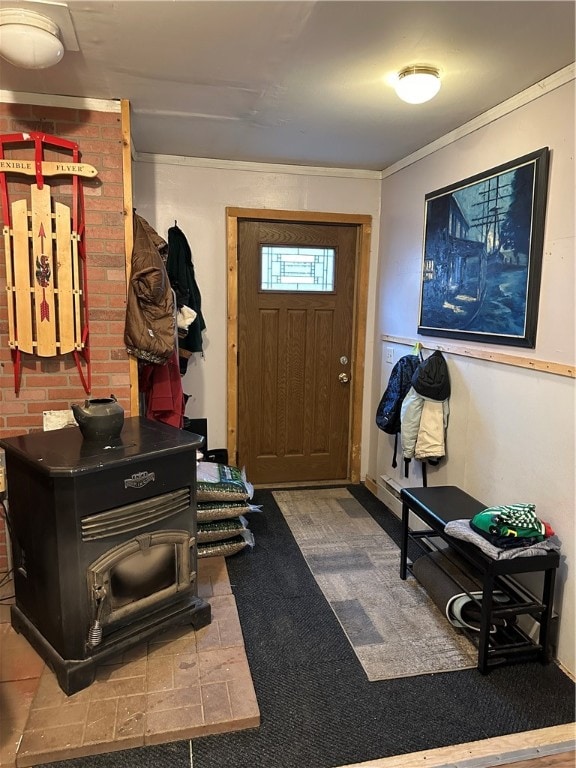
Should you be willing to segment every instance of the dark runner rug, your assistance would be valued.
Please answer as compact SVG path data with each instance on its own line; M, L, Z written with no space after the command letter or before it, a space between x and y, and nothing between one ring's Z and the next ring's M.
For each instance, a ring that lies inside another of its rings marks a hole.
M226 560L241 621L246 648L261 714L261 726L255 729L217 735L184 742L149 747L52 764L68 768L191 768L264 768L327 768L573 722L575 714L575 684L554 664L530 663L496 669L484 677L475 669L369 682L337 619L312 576L270 490L257 490L253 502L262 505L262 512L250 514L249 524L257 544ZM362 485L347 487L394 540L399 543L400 521Z

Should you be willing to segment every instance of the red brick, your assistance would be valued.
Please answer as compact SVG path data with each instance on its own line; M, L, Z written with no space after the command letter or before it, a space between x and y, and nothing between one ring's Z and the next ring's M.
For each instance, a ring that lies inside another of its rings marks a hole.
M18 118L12 120L11 123L10 132L19 132L26 133L35 132L53 134L54 132L54 122L32 118L28 119Z
M94 313L90 315L91 319L94 318L95 321L102 320L106 320L110 322L125 322L126 312L124 306L118 307L112 307L109 305L107 309L94 310ZM125 301L125 296L122 296L122 300Z
M108 168L123 169L123 159L121 155L115 153L113 154L107 154L102 157L101 164L102 168Z
M109 296L109 307L121 307L125 308L127 301L126 296L119 295L117 296Z
M32 105L9 103L0 103L0 113L4 114L8 116L14 116L29 117L31 114Z
M34 386L46 388L66 385L68 382L68 376L55 374L49 375L43 375L44 371L34 377Z
M45 411L52 410L60 410L69 409L70 405L70 401L56 401L52 400L48 402L34 403L28 403L28 414L41 414ZM85 399L85 395L77 397L77 401L83 400Z
M5 398L6 402L19 401L25 402L30 401L46 400L46 391L44 388L40 389L22 388L17 396L12 390L5 393ZM23 376L23 382L27 381L27 377Z
M31 416L20 415L12 417L8 416L6 419L6 423L9 428L32 427L37 425L38 419L36 415Z
M31 105L31 115L38 119L48 119L54 121L60 120L77 122L78 118L78 111L76 108L51 106L45 105ZM64 135L67 140L69 135Z
M101 131L100 126L91 123L66 122L66 117L56 123L55 128L58 134L66 134L67 138L78 143L80 145L84 144L85 138L101 138Z
M122 169L102 169L99 174L100 180L104 183L113 182L117 182L122 184L123 180L123 173Z
M113 127L103 127L101 133L102 137L114 142L118 141L121 150L123 143L121 135L119 128Z
M102 282L92 281L91 290L92 294L97 295L95 294L103 293L109 296L112 295L119 295L126 296L126 286L124 282L102 280Z
M30 430L23 426L21 427L7 428L2 430L2 436L4 439L18 436L23 434L27 434Z
M106 269L106 279L112 281L118 280L126 286L126 269L123 265L121 269Z
M88 301L90 312L88 317L92 317L92 311L96 308L105 308L109 306L109 301L107 296L103 294L96 294L90 295Z
M121 106L118 101L118 108L113 110L112 109L105 111L90 111L91 119L102 125L109 125L107 126L116 125L120 130L121 118Z

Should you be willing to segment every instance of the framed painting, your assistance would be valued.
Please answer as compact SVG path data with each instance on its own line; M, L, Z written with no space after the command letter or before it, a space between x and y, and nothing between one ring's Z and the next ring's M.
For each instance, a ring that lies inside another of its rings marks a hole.
M418 332L423 335L444 337L531 348L535 348L541 273L550 150L546 147L502 165L426 195L423 258Z

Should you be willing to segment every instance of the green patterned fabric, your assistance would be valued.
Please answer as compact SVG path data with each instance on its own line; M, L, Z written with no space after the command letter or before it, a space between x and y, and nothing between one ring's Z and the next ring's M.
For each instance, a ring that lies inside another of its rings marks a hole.
M513 537L534 538L541 542L545 537L545 526L535 514L535 505L528 503L514 504L488 507L473 517L471 521L472 525L481 532L500 537Z

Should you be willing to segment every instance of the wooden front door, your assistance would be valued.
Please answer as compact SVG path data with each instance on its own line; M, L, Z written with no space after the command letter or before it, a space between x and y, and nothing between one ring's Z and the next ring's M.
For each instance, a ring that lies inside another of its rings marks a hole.
M250 482L261 483L347 479L349 471L350 408L356 262L358 235L358 226L264 221L240 221L238 225L238 465L245 467Z

